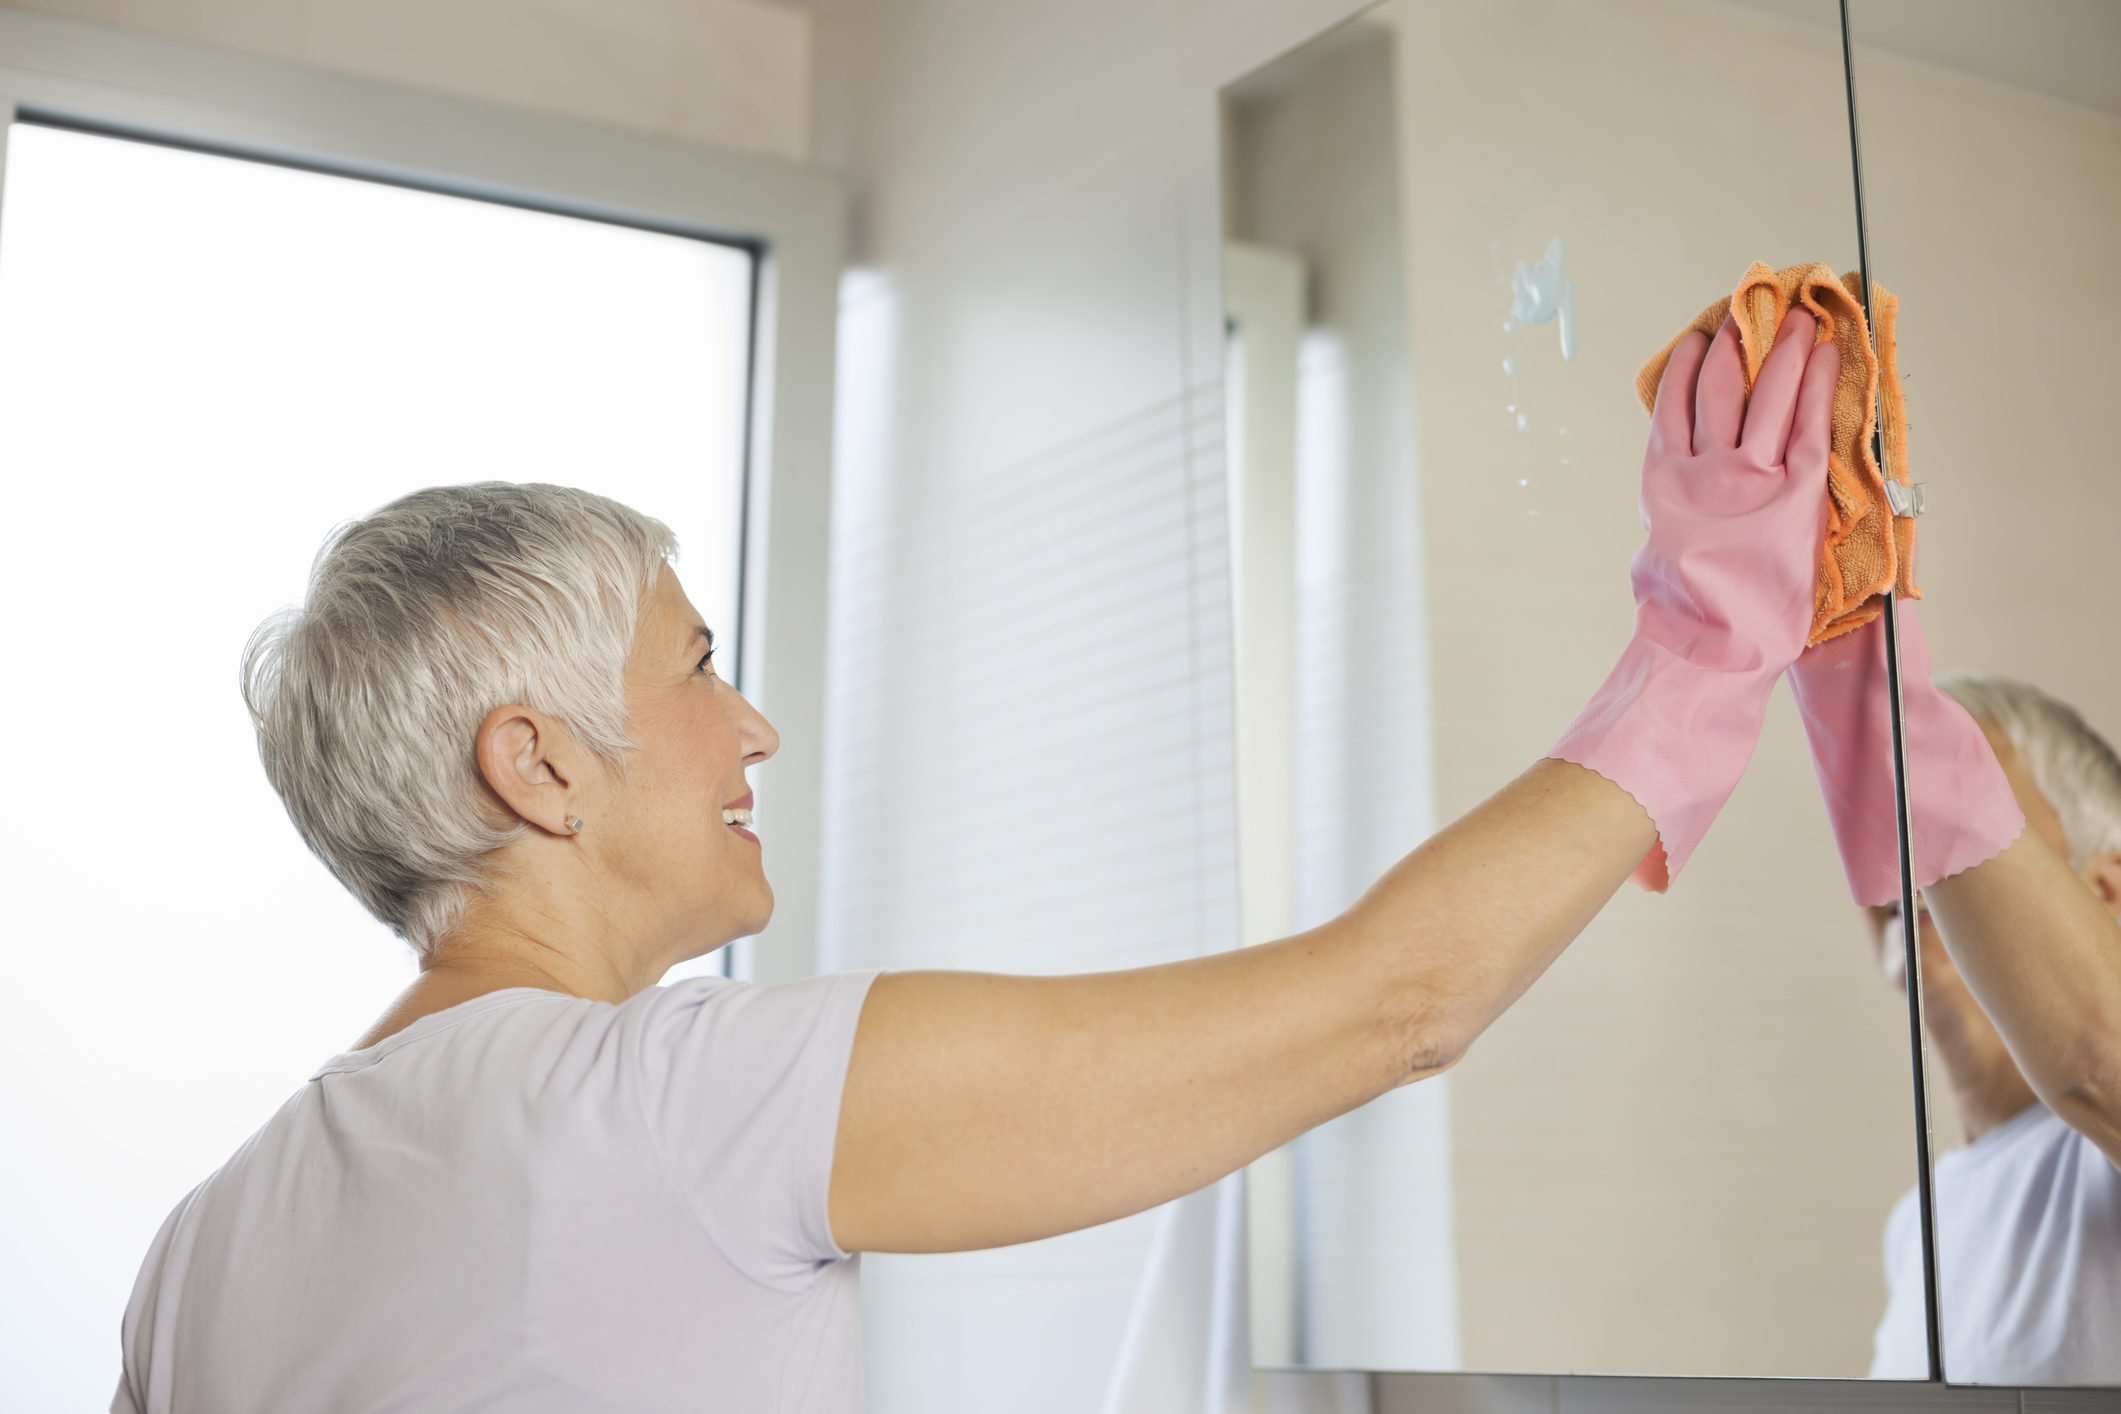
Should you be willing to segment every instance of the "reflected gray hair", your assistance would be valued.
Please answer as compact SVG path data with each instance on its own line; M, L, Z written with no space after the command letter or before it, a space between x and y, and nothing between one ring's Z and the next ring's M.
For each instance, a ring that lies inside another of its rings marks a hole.
M489 482L417 491L333 532L314 561L304 602L261 624L243 654L242 685L266 773L305 842L367 909L425 956L460 922L472 893L492 879L491 855L527 828L495 803L475 760L475 740L484 718L496 707L516 702L560 719L584 745L617 767L631 744L623 675L645 602L676 542L665 525L610 499L558 485Z
M1976 718L2001 730L2023 758L2038 789L2058 815L2069 848L2071 866L2081 871L2094 856L2121 848L2121 757L2072 707L2026 683L1994 674L1960 673L1940 677L1936 684Z

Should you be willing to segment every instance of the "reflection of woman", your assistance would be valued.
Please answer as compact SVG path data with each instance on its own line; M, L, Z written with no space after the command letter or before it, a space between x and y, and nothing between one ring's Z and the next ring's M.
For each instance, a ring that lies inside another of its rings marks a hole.
M2032 863L2006 856L1945 885L1935 896L1950 931L1941 935L1927 908L1921 912L1922 992L1931 1049L1954 1093L1968 1144L1937 1162L1935 1189L1945 1355L1950 1379L1985 1383L2116 1383L2121 1381L2121 1148L2121 1034L2114 1029L2121 932L2086 908L2027 907L2014 918L2016 894L2030 879L1988 881L1985 870L2035 872ZM2048 886L2093 901L2107 916L2121 914L2121 760L2076 712L2029 685L1998 677L1961 675L1938 685L1973 717L2025 822L2026 838L2011 849L2042 856L2038 872ZM1919 1227L1912 1191L1894 1209L1885 1241L1890 1304L1877 1336L1873 1376L1922 1377L1927 1369ZM1889 979L1905 985L1898 905L1872 908L1873 938ZM2060 938L2038 929L2035 909L2069 920ZM2089 889L2069 885L2049 860L2063 859ZM1925 750L1915 769L1953 769Z
M119 1410L612 1409L852 1410L860 1404L855 1252L962 1250L1024 1241L1116 1218L1197 1188L1332 1116L1453 1064L1661 841L1660 867L1679 868L1742 771L1774 681L1802 648L1817 561L1835 354L1796 313L1747 402L1733 333L1681 345L1661 388L1642 484L1649 539L1636 563L1637 633L1622 664L1557 752L1399 864L1341 919L1275 944L1127 973L1045 979L937 973L832 976L767 988L708 978L655 987L668 967L764 927L771 905L744 772L777 751L775 731L714 673L711 638L666 563L668 532L624 506L571 490L495 484L418 492L339 532L317 562L304 607L260 635L246 679L267 771L308 844L420 954L421 975L352 1051L334 1058L168 1219L149 1252L125 1317Z

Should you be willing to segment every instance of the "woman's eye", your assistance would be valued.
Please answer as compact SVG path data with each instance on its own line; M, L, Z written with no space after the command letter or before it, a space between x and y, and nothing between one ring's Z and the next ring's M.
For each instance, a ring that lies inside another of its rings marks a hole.
M713 674L713 666L714 650L710 649L699 661L696 667L696 671Z

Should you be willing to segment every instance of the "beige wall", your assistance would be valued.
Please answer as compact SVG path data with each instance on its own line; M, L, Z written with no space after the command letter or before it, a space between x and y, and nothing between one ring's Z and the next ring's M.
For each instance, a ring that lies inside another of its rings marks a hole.
M16 0L19 6L264 54L358 74L799 161L810 157L812 17L806 10L760 0Z
M1630 386L1636 368L1754 261L1856 263L1840 59L1830 33L1662 0L1527 0L1506 7L1410 3L1392 6L1400 31L1401 152L1432 641L1438 819L1458 816L1547 749L1604 676L1631 632L1626 563L1641 539L1636 489L1647 422ZM1719 823L1667 897L1625 889L1553 970L1481 1040L1452 1080L1463 1358L1468 1368L1804 1375L1861 1375L1884 1299L1879 1236L1893 1200L1915 1177L1904 1012L1870 969L1789 699L1779 688L1757 756ZM1554 324L1505 333L1511 270L1564 237L1578 291L1581 357L1563 363Z

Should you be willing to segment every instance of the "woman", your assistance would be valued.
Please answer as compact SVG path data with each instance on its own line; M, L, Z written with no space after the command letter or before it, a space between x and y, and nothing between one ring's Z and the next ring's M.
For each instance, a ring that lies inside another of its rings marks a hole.
M854 1410L861 1402L854 1252L942 1252L1017 1243L1116 1219L1195 1189L1377 1094L1449 1068L1635 871L1655 888L1681 867L1745 767L1774 681L1803 649L1820 540L1836 351L1794 312L1747 403L1734 329L1682 344L1663 380L1643 475L1648 541L1636 561L1637 631L1620 666L1552 755L1411 854L1340 919L1277 943L1141 971L1053 979L932 973L837 975L768 988L709 978L655 987L669 966L760 930L772 909L744 771L777 750L774 730L714 673L712 639L667 563L668 532L626 507L573 490L493 484L419 492L339 531L318 558L305 606L260 631L245 668L265 768L307 843L421 955L421 977L171 1215L148 1254L125 1319L118 1410L603 1409Z
M2030 685L1991 675L1959 674L1933 683L1922 621L1911 604L1899 613L1912 835L1926 886L1917 912L1918 978L1934 1072L1954 1093L1965 1143L1939 1160L1933 1180L1939 1328L1946 1378L1980 1384L2115 1384L2121 1375L2121 1074L2121 758L2074 710ZM1891 984L1908 983L1897 852L1892 831L1891 724L1881 704L1882 628L1876 624L1806 654L1791 676L1856 902L1867 907L1873 948ZM1874 1336L1873 1378L1925 1378L1930 1367L1925 1259L1916 1192L1895 1204L1885 1234L1888 1306Z

